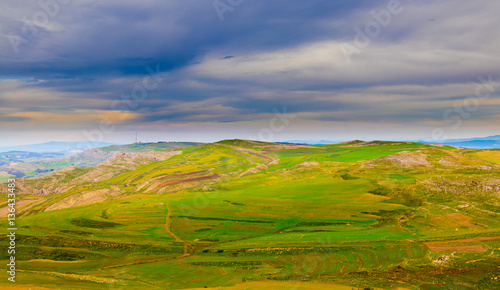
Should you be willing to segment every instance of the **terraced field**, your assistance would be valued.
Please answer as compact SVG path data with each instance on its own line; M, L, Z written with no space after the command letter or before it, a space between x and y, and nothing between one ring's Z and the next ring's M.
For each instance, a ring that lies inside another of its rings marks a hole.
M151 153L125 153L97 167L56 172L44 177L17 181L20 204L24 199L27 206L18 208L22 217L18 219L17 290L36 286L52 289L239 289L446 289L500 289L500 181L499 150L468 150L404 142L356 141L342 144L315 146L279 144L238 140L225 141ZM4 226L0 246L7 248ZM0 281L0 288L9 285L6 278ZM1 259L6 263L8 255L3 250Z

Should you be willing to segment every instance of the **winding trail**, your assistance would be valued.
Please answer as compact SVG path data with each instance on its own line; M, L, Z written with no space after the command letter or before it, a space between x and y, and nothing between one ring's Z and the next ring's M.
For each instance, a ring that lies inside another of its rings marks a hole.
M183 240L171 230L171 226L173 222L172 215L172 211L170 207L167 202L166 206L167 210L168 210L164 227L168 234L173 237L175 241L180 242L184 244L184 248L183 252L180 256L176 256L163 258L155 258L148 260L139 261L120 264L106 266L98 268L100 270L117 268L142 264L153 263L171 260L177 259L181 259L189 256L188 251L190 245L188 241Z
M99 270L117 268L136 265L150 263L154 263L158 262L171 260L176 259L180 259L189 256L188 251L190 245L188 241L183 240L178 236L171 230L171 226L173 221L172 216L172 211L169 205L165 204L168 211L164 227L168 234L174 238L175 240L184 244L184 249L183 253L179 256L168 257L162 258L155 258L148 260L139 261L119 264L100 267Z
M168 211L166 218L165 225L165 229L169 235L173 237L177 242L180 242L184 244L184 249L183 256L187 255L188 249L190 245L188 241L183 240L172 231L171 228L173 222L172 215L172 211L170 206L167 202L166 205L166 207Z

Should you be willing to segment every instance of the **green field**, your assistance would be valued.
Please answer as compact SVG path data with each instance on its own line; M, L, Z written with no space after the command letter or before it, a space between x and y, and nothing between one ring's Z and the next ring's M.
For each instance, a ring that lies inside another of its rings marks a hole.
M500 171L498 150L465 150L406 142L355 142L343 144L312 146L279 144L238 140L224 141L170 150L120 156L97 167L59 171L43 177L18 181L18 202L37 198L37 202L18 207L16 266L18 270L15 290L38 286L47 289L193 289L197 288L242 289L399 289L500 289ZM7 248L7 220L3 217L0 247ZM6 277L0 281L0 288L11 286ZM9 257L3 250L0 258L5 266Z

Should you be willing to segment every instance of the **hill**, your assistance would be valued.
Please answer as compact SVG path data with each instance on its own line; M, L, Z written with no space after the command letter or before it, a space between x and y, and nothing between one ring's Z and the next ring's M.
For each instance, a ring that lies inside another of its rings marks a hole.
M140 143L125 145L113 145L101 148L89 149L75 155L67 156L62 153L39 153L33 152L15 151L0 153L0 182L4 182L13 177L22 178L40 177L55 171L65 169L70 166L81 167L92 167L111 159L118 153L151 152L196 145L201 143L187 142L163 142L161 143Z
M18 239L18 285L38 285L58 289L92 289L113 288L136 289L175 289L225 287L229 289L365 289L372 287L386 289L499 289L498 266L500 262L500 150L474 150L409 142L361 141L330 145L279 144L242 140L225 140L220 142L146 153L121 153L95 167L70 168L37 178L17 180L19 224ZM7 248L7 232L3 228L0 244ZM2 260L9 258L4 251Z
M423 140L411 141L412 142L418 142L426 144L436 144L447 145L464 148L475 149L496 149L500 148L500 134L495 136L484 137L478 138L456 139L451 139L435 141L421 141ZM291 141L286 141L286 143L298 144L319 145L338 144L346 141L338 141L318 140L314 141L308 140L293 140Z

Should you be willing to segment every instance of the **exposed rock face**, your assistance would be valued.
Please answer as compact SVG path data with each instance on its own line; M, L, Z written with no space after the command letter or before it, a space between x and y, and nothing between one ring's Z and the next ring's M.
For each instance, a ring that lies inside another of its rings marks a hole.
M429 161L427 159L427 155L419 152L412 152L404 151L399 153L381 158L384 160L386 160L391 162L398 166L406 167L429 166L431 165Z
M422 180L421 186L425 188L428 191L435 192L446 191L458 195L472 195L477 194L481 192L496 192L496 194L500 194L500 178L496 176L482 176L479 178L472 176L473 177L461 178L443 178L439 177L426 180Z
M96 167L87 169L78 168L71 166L61 171L56 171L45 176L26 180L22 179L18 180L17 185L20 190L19 193L23 194L46 195L65 192L82 184L88 182L97 182L108 179L128 170L134 170L139 166L155 161L162 161L182 152L179 151L172 151L168 152L129 153L121 153L115 154L114 158L104 162L100 165ZM81 205L82 201L78 201L73 204Z
M317 162L311 161L313 162L306 162L299 164L302 166L306 167L310 167L319 166L320 164L321 163Z
M420 152L416 152L404 151L395 154L379 158L366 163L361 167L367 167L388 165L408 168L424 166L424 167L431 166L431 163L427 159L427 155Z
M37 189L33 190L32 194L35 195L40 195L38 196L45 195L49 195L51 192L48 190L43 190L45 189L35 190Z
M432 262L436 264L437 264L446 262L450 260L449 256L443 255L445 256L440 257L437 259Z
M72 195L61 200L55 203L48 207L45 211L49 211L53 210L85 205L100 202L106 200L113 197L119 196L123 191L117 187L112 187L108 188L96 190L86 191Z
M460 166L460 164L456 162L450 160L446 158L444 158L440 160L439 163L440 164L444 166L451 167L455 167Z

